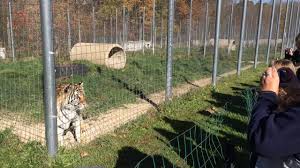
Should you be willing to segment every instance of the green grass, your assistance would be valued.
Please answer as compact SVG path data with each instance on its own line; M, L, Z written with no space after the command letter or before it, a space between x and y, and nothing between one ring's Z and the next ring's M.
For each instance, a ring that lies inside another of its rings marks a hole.
M246 167L249 165L248 158L248 152L246 140L246 132L248 117L244 102L241 96L241 92L246 88L258 86L258 81L261 73L264 68L260 66L257 70L248 70L242 73L240 77L232 76L226 78L219 82L217 87L213 89L209 87L201 88L195 90L179 98L175 98L172 102L167 103L160 106L161 112L152 111L135 121L120 128L113 133L100 137L89 144L72 149L60 149L57 159L50 161L45 154L45 148L36 143L24 144L20 143L16 138L7 131L0 133L0 165L7 167L73 167L88 166L119 167L132 167L142 159L148 155L153 155L164 158L169 162L175 164L179 167L189 167L175 150L168 146L169 141L184 131L196 125L200 129L217 135L224 144L229 144L235 148L237 167ZM216 125L214 117L208 113L209 109L218 109L215 111L223 111L225 104L227 112L222 114L223 122L221 126ZM80 153L85 153L89 156L81 157Z
M84 114L88 117L104 112L112 108L122 106L122 104L135 102L137 97L141 94L148 95L152 93L164 90L165 86L166 67L165 49L158 49L154 56L149 49L144 56L141 52L132 53L128 53L126 69L118 70L113 70L87 62L83 62L91 69L87 76L73 76L69 79L56 81L60 83L84 81L87 100L89 105ZM0 62L0 105L1 113L17 113L22 116L31 121L43 121L43 97L42 88L43 86L42 63L41 59L29 59L25 60L20 60L14 63L5 61ZM204 59L200 50L193 48L189 58L186 54L186 49L175 49L173 71L173 86L198 79L211 76L212 60L212 48L208 48L208 54ZM232 53L230 57L227 56L227 50L222 49L219 56L218 69L219 74L235 69L237 57L237 51ZM245 49L243 61L253 60L254 49ZM249 63L244 62L243 66ZM58 58L60 64L61 62Z

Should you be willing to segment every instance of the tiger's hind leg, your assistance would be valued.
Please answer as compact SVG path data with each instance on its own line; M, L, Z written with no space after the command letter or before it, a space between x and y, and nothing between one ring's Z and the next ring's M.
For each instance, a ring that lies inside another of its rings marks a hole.
M61 146L65 145L64 144L64 140L65 130L59 127L57 127L58 142L60 145Z
M80 143L80 136L81 138L80 133L81 129L80 128L80 121L81 120L77 119L75 120L71 123L71 125L70 130L73 135L74 138L76 142Z
M78 143L82 142L81 141L81 116L78 116L74 122L75 131L75 135Z

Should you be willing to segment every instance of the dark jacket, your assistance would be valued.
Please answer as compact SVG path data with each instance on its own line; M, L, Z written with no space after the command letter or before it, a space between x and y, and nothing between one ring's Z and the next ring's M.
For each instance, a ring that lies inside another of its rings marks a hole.
M253 110L248 130L248 140L250 144L250 148L254 155L260 155L264 157L275 158L273 159L286 157L300 153L300 108L290 108L284 112L274 113L274 111L277 107L277 95L273 92L262 92L259 97L256 105ZM255 159L251 161L255 163Z

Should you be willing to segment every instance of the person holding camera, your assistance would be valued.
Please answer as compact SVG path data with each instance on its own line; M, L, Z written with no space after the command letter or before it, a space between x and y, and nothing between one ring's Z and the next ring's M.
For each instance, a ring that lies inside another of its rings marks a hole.
M281 112L276 112L278 104L278 98L280 81L279 73L275 67L269 67L263 74L261 81L261 91L256 104L252 112L252 115L249 123L248 134L248 139L252 153L250 167L261 168L300 168L300 103L287 108Z
M296 66L300 66L300 34L298 34L295 39L295 44L297 49L294 52L292 48L289 48L285 49L285 59L291 60L294 64Z

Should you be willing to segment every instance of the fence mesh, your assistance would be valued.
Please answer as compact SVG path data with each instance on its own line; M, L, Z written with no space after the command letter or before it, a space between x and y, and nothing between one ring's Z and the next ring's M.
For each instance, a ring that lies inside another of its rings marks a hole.
M166 71L167 24L168 16L167 1L157 0L147 1L93 1L87 0L65 1L54 0L52 9L53 21L53 50L55 54L56 86L61 89L59 95L69 95L68 88L84 87L86 102L79 101L85 106L70 103L70 105L58 110L58 119L59 141L60 145L72 145L80 143L87 143L99 136L108 133L146 113L150 109L154 108L159 111L159 106L165 99ZM1 0L0 5L0 81L0 129L10 128L24 141L38 140L45 143L45 133L43 103L43 77L48 74L43 74L42 55L39 0ZM213 60L213 51L215 31L216 1L210 1L190 0L192 1L176 1L174 27L174 36L173 73L172 80L174 97L188 92L191 88L210 85ZM244 46L242 62L242 68L248 68L253 65L255 50L258 17L260 4L252 1L248 1L246 21L245 41L240 42L241 20L243 9L243 1L236 1L225 0L222 2L218 64L218 77L227 72L233 75L237 65L239 44ZM271 58L275 57L274 46L278 35L278 54L280 50L284 28L290 31L285 35L287 43L284 47L293 45L293 38L299 31L297 11L299 7L299 2L291 1L294 5L290 7L288 12L286 2L276 3L276 9L272 36L270 40L272 45ZM264 3L263 8L262 26L259 44L259 62L264 62L267 48L272 7L271 3ZM191 151L199 148L193 147Z
M8 128L12 129L14 133L18 135L22 140L27 141L37 140L43 143L45 142L45 127L42 122L44 118L43 107L43 86L42 82L43 76L42 72L41 47L41 37L39 11L39 5L38 1L1 1L0 5L1 11L0 15L1 23L1 37L0 44L2 57L0 65L0 87L1 91L0 110L0 114L1 130Z
M183 166L192 167L196 167L201 168L203 167L208 168L219 167L223 164L225 159L223 150L224 146L219 139L218 134L219 132L215 130L204 130L196 124L182 133L171 139L167 144L171 149L177 153L177 154L184 162ZM161 156L157 155L151 155L146 157L136 164L135 168L152 167L178 167L177 163L171 163L165 158ZM217 128L221 126L223 122L222 113L214 115L214 121Z

